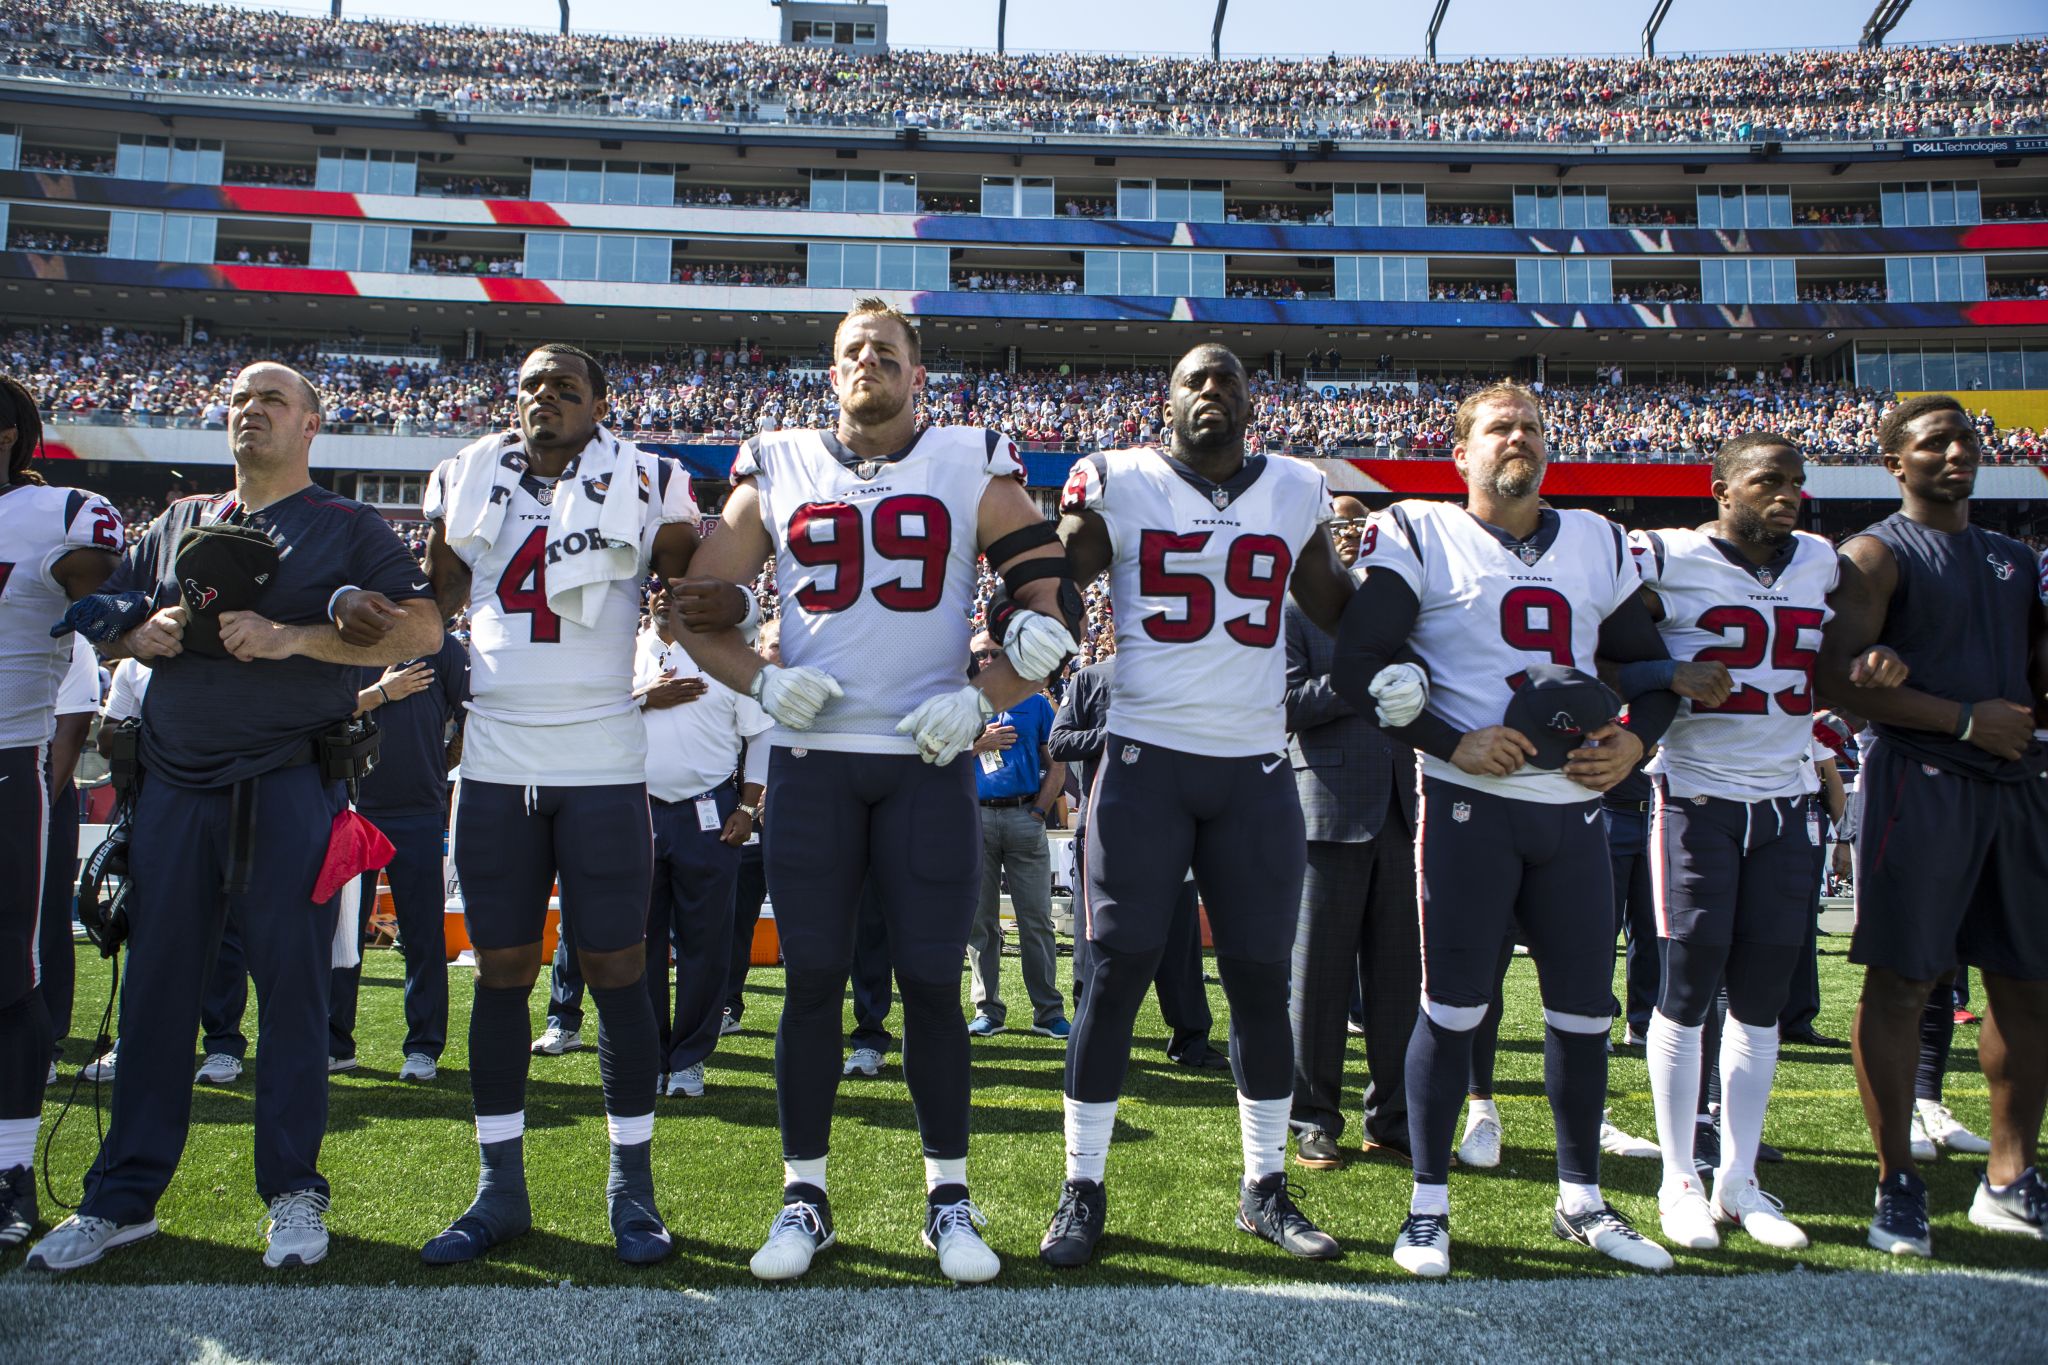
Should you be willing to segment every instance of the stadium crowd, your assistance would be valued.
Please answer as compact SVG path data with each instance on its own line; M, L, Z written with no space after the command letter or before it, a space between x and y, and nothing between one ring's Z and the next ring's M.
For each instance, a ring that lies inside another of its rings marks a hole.
M516 358L506 355L434 368L321 357L315 347L280 347L267 340L226 338L189 345L151 334L61 327L18 330L0 339L0 353L53 420L224 427L230 377L253 355L280 355L312 376L326 399L329 429L415 435L476 433L508 425ZM1777 373L1724 371L1712 382L1551 384L1544 393L1552 453L1557 459L1706 459L1728 435L1765 424L1794 436L1815 462L1856 462L1874 458L1877 428L1892 396L1828 381L1804 381L1786 364ZM818 362L765 355L756 345L694 349L660 357L612 356L612 426L644 440L736 442L758 432L822 424L835 404ZM1005 431L1027 446L1076 450L1146 444L1159 438L1167 375L1159 369L950 373L942 362L920 401L919 423L987 426ZM1307 454L1379 448L1398 454L1439 455L1449 447L1450 416L1474 381L1441 378L1325 394L1297 379L1253 377L1259 413L1248 437L1260 449ZM1978 414L1987 463L2034 463L2048 456L2041 435L2028 427L2000 429L1987 413Z
M392 105L543 111L595 107L615 116L711 121L1234 137L1320 136L1380 140L1683 143L1769 139L1792 141L2029 134L2048 128L2042 41L1662 57L1511 57L1443 61L1354 57L1236 59L1217 63L1167 56L896 51L875 55L747 42L543 33L386 20L342 20L135 0L24 0L0 22L0 55L8 66L140 86L162 81L233 84L242 94Z

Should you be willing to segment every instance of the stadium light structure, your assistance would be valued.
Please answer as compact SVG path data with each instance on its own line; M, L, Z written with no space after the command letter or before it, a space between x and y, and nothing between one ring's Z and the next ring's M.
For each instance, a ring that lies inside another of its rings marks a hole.
M1642 32L1642 52L1645 60L1655 59L1655 37L1671 8L1672 0L1658 0Z
M1863 28L1859 46L1864 49L1877 49L1902 18L1910 6L1911 0L1880 0Z
M1437 62L1437 39L1447 13L1449 0L1437 0L1426 34L1426 53L1429 61L1433 63Z
M560 12L560 33L565 36L570 32L570 0L558 0Z
M999 56L1005 53L1005 45L1007 10L1007 0L999 0L998 9L998 24L996 46L996 52Z
M1226 15L1228 0L1218 0L1215 16L1212 26L1211 53L1212 63L1220 63L1220 38Z

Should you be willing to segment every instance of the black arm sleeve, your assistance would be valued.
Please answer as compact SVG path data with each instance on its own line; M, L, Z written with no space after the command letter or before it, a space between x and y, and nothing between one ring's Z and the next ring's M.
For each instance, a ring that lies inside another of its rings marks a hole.
M1650 612L1640 596L1632 596L1601 623L1597 650L1600 657L1622 664L1669 659L1669 652ZM1682 699L1667 688L1656 688L1630 699L1628 728L1640 738L1647 749L1657 743L1668 728Z
M1405 580L1389 570L1370 570L1347 606L1340 624L1331 678L1335 691L1361 715L1373 716L1377 707L1368 689L1373 677L1402 653L1419 611L1419 601ZM1426 710L1410 725L1385 732L1402 742L1448 761L1463 734L1431 712Z

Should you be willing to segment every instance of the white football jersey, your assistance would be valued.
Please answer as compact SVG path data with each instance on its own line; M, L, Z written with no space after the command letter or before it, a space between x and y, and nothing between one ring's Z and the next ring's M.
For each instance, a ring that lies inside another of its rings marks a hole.
M1833 616L1825 600L1839 579L1838 556L1827 540L1797 531L1784 554L1767 566L1755 567L1734 548L1701 531L1684 529L1630 533L1630 545L1640 576L1664 603L1660 630L1674 660L1724 663L1736 688L1718 708L1684 700L1648 771L1664 774L1671 795L1753 801L1815 792L1819 784L1811 760L1814 667L1823 626Z
M476 780L524 785L576 786L642 782L645 774L645 727L631 689L643 583L658 529L672 522L698 523L699 513L687 475L673 462L636 449L642 508L639 574L607 583L597 624L586 628L553 612L548 605L544 549L553 510L539 499L552 485L530 476L521 480L507 505L501 529L493 543L463 556L472 573L469 607L471 682L463 757L464 773ZM455 462L449 459L433 472L437 483L451 477ZM447 506L450 499L429 493L428 506ZM490 477L492 469L479 465L475 477Z
M1332 514L1325 476L1308 463L1280 456L1253 457L1221 493L1190 481L1157 449L1141 448L1092 454L1075 465L1062 494L1062 511L1093 510L1107 526L1114 557L1109 570L1118 657L1107 726L1118 737L1205 756L1232 757L1282 753L1286 748L1284 610L1294 565Z
M50 629L65 613L70 602L51 572L58 561L78 548L97 548L117 555L126 548L121 517L105 499L84 489L16 485L0 496L0 748L41 746L51 738L58 689L73 660L74 636L52 639Z
M1407 500L1376 513L1361 540L1358 569L1399 573L1421 604L1408 644L1427 666L1430 682L1429 709L1461 733L1499 725L1526 668L1547 662L1593 673L1600 624L1641 588L1620 527L1591 511L1543 509L1536 533L1525 542L1512 542L1457 503ZM1507 778L1469 775L1445 760L1423 754L1421 770L1429 776L1517 799L1562 804L1593 800L1596 794L1556 771L1525 766Z
M760 434L741 446L732 477L752 477L774 550L782 623L780 645L784 665L818 668L836 679L845 695L829 700L809 730L791 731L777 725L771 744L863 753L916 753L915 741L895 726L925 700L966 685L978 579L978 512L991 479L1024 477L1014 442L998 433L970 427L934 427L921 434L907 453L892 461L842 462L844 449L830 432L802 429Z

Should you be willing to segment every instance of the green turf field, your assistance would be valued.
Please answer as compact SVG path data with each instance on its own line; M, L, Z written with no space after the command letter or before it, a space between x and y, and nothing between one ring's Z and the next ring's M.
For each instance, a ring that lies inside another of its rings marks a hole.
M464 1059L471 972L451 968L452 1044L436 1083L404 1086L395 1079L402 1028L399 958L389 950L368 953L357 1034L363 1069L335 1080L322 1165L334 1188L329 1260L289 1276L300 1283L733 1286L752 1283L745 1266L779 1203L780 1169L771 1063L781 972L754 971L744 1032L721 1041L702 1100L661 1100L654 1155L661 1206L677 1241L677 1254L659 1268L631 1269L614 1260L604 1214L606 1147L595 1052L533 1060L526 1156L537 1230L476 1266L429 1271L416 1249L468 1203L477 1170ZM1281 1279L1335 1285L1404 1277L1386 1256L1408 1201L1406 1168L1357 1155L1355 1118L1343 1141L1354 1160L1337 1172L1292 1171L1305 1210L1346 1245L1341 1262L1300 1265L1231 1226L1240 1154L1229 1073L1186 1071L1163 1058L1164 1025L1150 1005L1138 1022L1138 1043L1108 1168L1109 1229L1094 1266L1057 1277L1034 1258L1062 1176L1060 1043L1015 1032L974 1044L975 1144L968 1173L1010 1285L1246 1284ZM1883 1266L1863 1242L1874 1177L1848 1052L1793 1048L1785 1055L1767 1135L1789 1158L1762 1176L1816 1243L1800 1255L1769 1251L1737 1233L1716 1253L1677 1253L1680 1270L1714 1273ZM1456 1275L1470 1277L1602 1276L1612 1263L1552 1237L1553 1145L1541 1078L1540 1014L1530 962L1517 958L1510 976L1497 1083L1508 1149L1498 1170L1452 1174ZM881 1079L841 1085L830 1181L840 1244L823 1255L805 1282L826 1286L944 1283L919 1239L923 1170L899 1060L893 1053ZM250 1122L256 1064L232 1088L199 1088L185 1160L159 1211L163 1234L75 1277L112 1282L275 1282L259 1261L264 1212L254 1193ZM2048 1245L1976 1230L1964 1215L1981 1160L1947 1158L1928 1167L1938 1264L2048 1269ZM1607 1159L1603 1183L1613 1201L1646 1232L1655 1233L1656 1161ZM1655 1137L1641 1051L1616 1051L1611 1076L1614 1121L1631 1132ZM60 1192L74 1201L94 1144L89 1084L56 1140L52 1171ZM1959 1028L1947 1099L1965 1123L1984 1132L1988 1111L1971 1028ZM1838 938L1822 940L1823 1032L1846 1036L1857 977ZM107 986L103 967L89 953L80 957L79 1030L97 1022ZM73 1040L45 1117L45 1132L90 1044ZM1362 1079L1362 1049L1353 1046L1349 1103ZM1011 1001L1025 999L1011 958ZM545 984L534 993L537 1032Z

